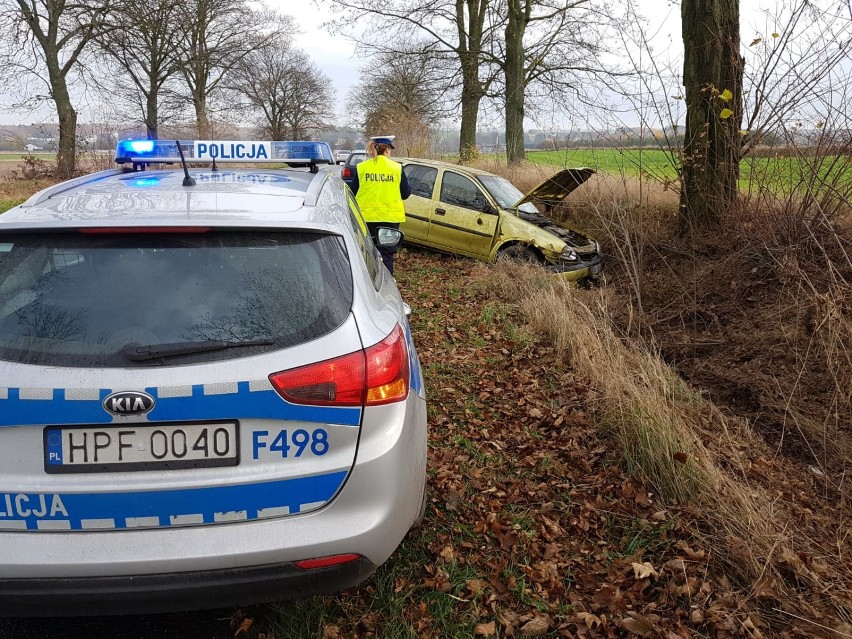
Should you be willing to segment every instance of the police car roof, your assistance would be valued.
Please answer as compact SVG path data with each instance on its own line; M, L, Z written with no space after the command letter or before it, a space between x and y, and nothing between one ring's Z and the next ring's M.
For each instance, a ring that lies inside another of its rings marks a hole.
M96 173L51 187L31 197L28 201L0 216L0 229L59 228L94 226L198 225L271 227L283 225L300 228L332 229L345 221L340 215L314 206L318 193L327 179L338 181L341 190L344 184L326 170L315 174L298 170L246 169L189 170L197 183L190 187L182 186L184 172L179 169L135 172L118 170Z

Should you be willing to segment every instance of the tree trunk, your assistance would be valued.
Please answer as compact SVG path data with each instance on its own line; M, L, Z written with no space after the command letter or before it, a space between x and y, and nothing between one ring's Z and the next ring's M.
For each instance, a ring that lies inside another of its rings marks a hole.
M524 138L524 94L525 90L523 38L527 24L524 8L520 0L508 0L508 17L505 35L506 56L504 69L505 81L505 132L507 159L509 164L517 164L525 159Z
M72 104L64 76L58 71L58 64L49 66L48 70L50 78L52 95L56 108L59 121L59 136L57 158L57 166L59 177L66 179L73 177L76 169L76 134L77 114ZM50 68L55 65L56 69Z
M479 107L482 96L482 90L479 78L478 56L469 52L461 56L461 65L463 80L461 98L461 126L459 146L459 156L462 163L469 161L475 158L477 154L476 137Z
M694 226L715 224L736 203L741 147L740 130L742 115L742 82L744 62L739 53L739 0L682 0L682 29L685 53L683 78L687 110L682 165L682 183L679 214L679 221L683 230Z
M152 85L146 97L146 105L145 122L147 137L151 140L158 140L158 90L152 81Z
M193 100L196 116L197 131L198 139L207 140L211 139L211 128L206 103L206 96L202 91L193 96Z

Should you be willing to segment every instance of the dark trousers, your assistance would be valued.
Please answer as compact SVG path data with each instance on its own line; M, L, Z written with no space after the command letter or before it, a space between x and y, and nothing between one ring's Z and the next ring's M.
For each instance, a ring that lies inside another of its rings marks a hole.
M377 229L380 227L398 229L401 223L381 222L367 222L368 231L381 256L383 263L392 275L394 271L394 257L397 247L387 247L379 246L377 239Z

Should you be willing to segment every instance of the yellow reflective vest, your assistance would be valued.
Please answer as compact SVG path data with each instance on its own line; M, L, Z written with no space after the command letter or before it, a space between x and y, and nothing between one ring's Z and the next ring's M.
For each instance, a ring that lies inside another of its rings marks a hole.
M366 222L388 222L401 223L405 221L405 213L400 191L402 175L402 165L380 154L376 159L368 158L357 165L358 181L358 191L356 195L356 199Z

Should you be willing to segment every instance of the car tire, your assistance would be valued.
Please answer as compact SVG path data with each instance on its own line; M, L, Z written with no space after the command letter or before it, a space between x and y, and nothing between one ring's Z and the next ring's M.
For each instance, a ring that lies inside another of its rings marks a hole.
M541 264L542 260L536 251L522 244L513 244L500 250L497 257L498 261L503 260L517 263L536 264Z

